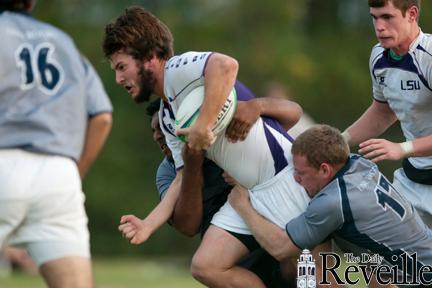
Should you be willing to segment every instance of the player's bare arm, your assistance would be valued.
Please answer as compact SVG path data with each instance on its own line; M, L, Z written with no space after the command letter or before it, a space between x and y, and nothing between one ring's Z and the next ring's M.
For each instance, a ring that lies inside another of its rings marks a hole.
M254 236L263 248L279 261L282 261L290 257L298 255L301 251L301 250L293 244L287 233L276 225L266 219L257 212L252 206L250 202L248 190L240 185L236 185L229 195L229 201L235 210L240 214L251 230Z
M354 145L358 144L366 140L376 137L380 135L385 131L393 124L398 120L395 114L387 103L383 103L373 100L372 104L356 122L346 129L344 133L348 132L349 136L349 144Z
M206 149L215 141L215 137L212 131L213 126L221 109L233 87L236 79L238 68L238 64L235 59L225 55L217 53L213 53L210 57L204 72L205 97L200 114L195 124L188 128L178 130L178 135L186 135L188 138L188 143L189 147L195 150L199 150Z
M182 181L182 170L178 170L176 177L168 189L165 196L157 206L152 210L148 216L139 223L138 223L136 219L127 216L121 218L119 229L123 236L130 240L131 244L140 244L144 242L161 226L171 218L176 203L179 196L180 188ZM135 237L136 233L140 236ZM134 230L134 233L130 232ZM134 229L131 228L132 225Z
M203 199L202 195L203 183L203 167L202 167L205 155L203 151L196 151L192 150L185 144L183 151L183 158L184 164L182 180L179 196L174 208L174 210L171 221L176 230L185 235L192 237L198 232L202 220L203 208Z
M247 136L251 128L260 116L266 116L274 118L283 126L285 130L288 130L298 122L303 112L301 107L295 102L283 99L266 97L256 98L247 101L238 101L235 115L226 131L226 136L230 141L235 142L239 140L244 140Z
M112 113L101 113L89 119L87 126L86 135L84 146L81 156L78 162L78 168L81 178L83 179L87 173L89 169L97 157L103 146L110 132L112 125Z

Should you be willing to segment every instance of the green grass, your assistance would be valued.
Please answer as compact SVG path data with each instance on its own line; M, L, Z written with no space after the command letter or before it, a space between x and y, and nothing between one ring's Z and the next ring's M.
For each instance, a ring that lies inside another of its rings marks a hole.
M94 260L94 269L95 287L100 288L131 288L140 287L164 288L168 287L179 288L185 288L204 287L193 279L188 270L188 265L186 261L181 259L165 259L98 259ZM31 276L20 273L15 273L7 278L0 278L0 287L15 288L41 288L46 287L42 279L38 276Z
M186 259L182 258L160 258L138 259L126 259L122 258L104 259L99 258L94 260L93 264L95 288L139 288L143 287L160 288L197 288L204 287L192 278L188 270L188 263ZM46 287L41 277L28 275L21 273L14 273L9 277L5 278L0 276L0 287L9 288L41 288ZM347 286L350 288L364 288L368 286L361 280L357 285ZM341 278L346 267L347 263L342 263L342 267L337 271Z

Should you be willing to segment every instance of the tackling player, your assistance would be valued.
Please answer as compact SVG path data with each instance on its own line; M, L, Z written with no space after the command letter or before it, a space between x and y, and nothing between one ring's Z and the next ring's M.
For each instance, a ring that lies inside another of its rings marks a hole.
M128 9L113 22L106 26L103 46L105 54L115 71L117 83L125 87L136 101L148 99L152 92L163 99L160 114L161 127L172 152L178 174L167 192L162 202L140 223L130 223L126 217L121 220L123 233L135 244L142 243L171 216L178 198L182 181L183 163L181 155L183 144L178 138L174 130L175 114L184 97L194 88L205 85L205 97L199 118L193 126L179 132L187 135L189 140L188 145L193 150L207 149L206 156L227 172L239 182L253 190L254 205L267 217L282 227L290 219L304 211L309 200L304 190L294 181L290 150L291 140L281 125L271 118L262 117L253 125L244 141L232 143L225 137L214 137L211 129L219 111L234 85L239 100L246 100L254 98L250 90L236 80L238 65L233 58L218 53L204 52L189 52L173 57L172 36L169 30L162 22L147 11L136 6ZM262 282L253 273L235 266L236 261L257 246L246 224L227 202L214 217L192 262L192 272L195 278L209 286L262 287ZM293 113L286 115L279 105L263 106L261 115L271 116L277 119L292 116L297 122L299 114L299 105L293 105Z
M330 238L341 239L345 242L336 241L341 248L359 255L364 252L369 254L377 253L383 257L388 265L395 265L408 275L419 277L410 281L421 282L420 270L425 270L423 282L432 280L430 270L426 266L432 267L432 233L421 220L416 211L398 189L392 186L374 163L358 155L349 154L349 148L338 130L326 125L318 125L301 134L293 143L292 150L296 181L301 184L312 198L305 212L287 223L285 229L281 229L260 215L251 205L247 189L237 185L229 195L229 201L242 216L248 224L258 242L271 254L279 260L298 255L302 249L311 249ZM416 258L411 256L416 253Z

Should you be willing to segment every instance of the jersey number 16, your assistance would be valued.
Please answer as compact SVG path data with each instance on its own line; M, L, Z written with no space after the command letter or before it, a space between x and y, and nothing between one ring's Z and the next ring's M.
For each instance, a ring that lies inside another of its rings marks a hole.
M30 43L24 43L16 50L15 57L17 65L21 70L21 89L26 90L36 86L45 94L51 95L57 92L63 81L63 69L52 56L55 49L51 43L41 43L34 49Z

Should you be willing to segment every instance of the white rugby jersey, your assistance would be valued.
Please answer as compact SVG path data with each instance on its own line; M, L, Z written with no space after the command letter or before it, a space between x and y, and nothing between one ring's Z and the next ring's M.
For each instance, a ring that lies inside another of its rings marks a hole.
M397 61L392 59L389 54L389 50L384 49L378 44L373 48L370 59L370 69L373 86L373 96L375 100L379 102L388 103L391 108L395 113L400 122L402 130L406 139L411 140L432 134L432 37L428 34L420 33L416 40L412 43L408 52L401 60ZM432 157L411 157L409 160L413 166L419 169L428 169L432 168Z
M222 133L208 150L206 156L213 161L243 185L250 188L271 178L291 163L291 139L278 122L268 117L261 117L251 129L246 139L236 143L230 143ZM166 137L167 143L172 152L177 170L183 166L183 162L181 154L184 143L179 140L174 131L175 114L185 96L196 87L204 85L204 71L211 52L188 52L181 55L172 57L165 66L164 91L169 103L162 102L159 113L161 128ZM241 83L237 81L235 85L238 100L248 100L255 97L250 90Z

